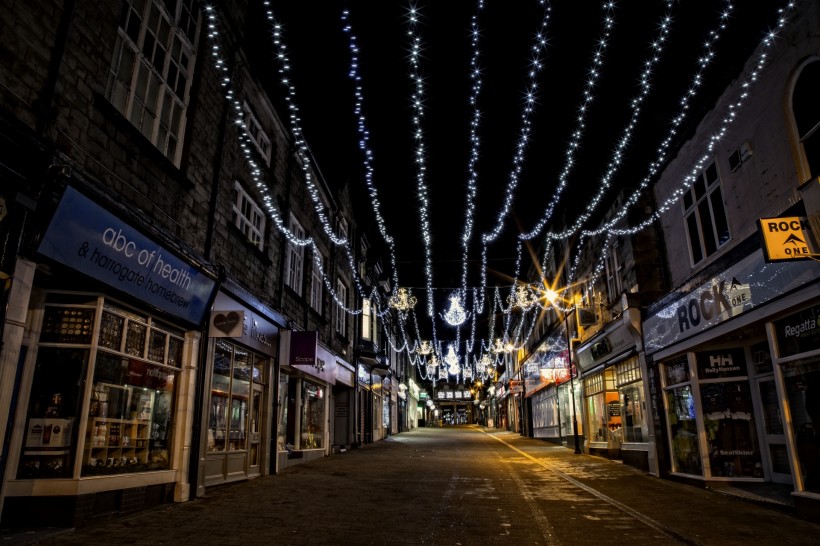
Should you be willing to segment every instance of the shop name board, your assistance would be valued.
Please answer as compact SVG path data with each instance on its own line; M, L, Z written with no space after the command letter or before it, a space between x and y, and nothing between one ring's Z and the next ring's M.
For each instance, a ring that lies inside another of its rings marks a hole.
M705 352L697 353L698 374L700 379L707 379L733 377L745 376L747 373L744 354L742 350L729 350L720 352Z
M805 260L817 255L817 247L814 243L811 228L806 217L780 217L776 218L762 218L757 222L762 239L766 262L798 260Z
M779 297L808 283L815 282L820 274L820 264L812 261L765 263L760 249L734 264L722 273L690 289L679 298L648 317L643 324L646 352L650 354L742 314L774 298Z
M210 277L190 266L181 258L153 241L71 187L67 187L38 249L39 253L177 317L197 325L201 323L210 303L216 283Z

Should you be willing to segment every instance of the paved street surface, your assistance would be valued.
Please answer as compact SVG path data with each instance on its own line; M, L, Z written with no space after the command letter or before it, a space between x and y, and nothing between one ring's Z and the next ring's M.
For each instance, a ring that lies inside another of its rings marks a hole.
M324 459L289 468L280 474L208 489L206 497L185 503L164 505L137 513L99 521L83 529L65 531L38 542L42 544L110 545L115 544L277 545L396 544L459 545L489 544L634 545L683 544L726 545L820 544L820 526L793 517L784 512L708 490L655 478L625 465L597 457L573 454L572 450L507 432L487 431L474 426L442 428L421 428Z

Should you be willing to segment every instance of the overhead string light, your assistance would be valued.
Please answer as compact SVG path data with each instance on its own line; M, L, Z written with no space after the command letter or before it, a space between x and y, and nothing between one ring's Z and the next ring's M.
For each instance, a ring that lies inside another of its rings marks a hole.
M254 158L255 148L249 145L251 141L243 116L242 104L235 94L231 86L232 82L228 64L222 56L219 41L218 12L213 6L203 6L203 11L207 19L208 31L207 36L211 43L211 55L214 61L214 67L221 74L220 85L225 91L225 98L237 114L235 123L239 130L240 149L249 167L253 181L263 200L264 207L279 232L283 234L289 242L297 246L310 246L315 254L319 252L313 238L299 238L289 230L275 205L270 190L263 177L262 169ZM324 212L324 206L314 207L326 233L334 244L344 244L347 254L352 277L358 290L363 293L361 284L350 246L347 241L337 238ZM331 286L328 290L337 304L340 300L326 275L322 273L326 286ZM343 306L344 311L353 314L361 312ZM272 13L268 10L267 17L277 27ZM297 127L292 129L295 137L300 132ZM265 6L269 5L270 1L264 1ZM315 187L310 191L314 195ZM279 41L278 32L275 40ZM285 57L284 64L288 65ZM308 177L307 183L311 184Z
M482 296L486 287L487 265L487 245L495 240L502 232L505 218L509 212L523 165L531 131L531 116L535 108L538 86L538 76L542 68L541 56L547 45L547 32L551 16L551 6L543 0L539 0L539 4L543 6L544 12L539 30L535 34L531 48L532 57L527 72L528 83L524 95L524 106L521 115L521 128L513 159L513 164L505 192L505 199L501 210L498 214L495 227L481 236L482 246L480 292Z
M762 39L756 61L752 69L744 76L739 77L738 91L735 99L727 105L717 131L710 134L706 141L704 153L695 160L693 165L683 181L681 186L662 202L657 205L655 210L635 226L624 228L615 227L615 222L623 218L623 214L616 214L614 218L605 223L606 233L610 235L631 236L649 227L671 208L688 191L705 165L713 156L716 145L722 140L744 104L749 97L752 89L767 64L769 52L778 34L787 24L796 5L795 1L788 1L784 8L778 9L778 17L774 30L769 30ZM694 85L682 100L684 106L689 97L694 95ZM638 199L634 193L626 202L632 204ZM708 62L712 56L703 56L700 62ZM637 193L649 183L645 178ZM656 168L661 164L659 160L649 168ZM599 264L596 271L600 271L603 267L600 263L603 259L599 259ZM720 17L723 21L728 15L728 10ZM589 233L599 235L600 229ZM668 145L665 140L661 148Z
M432 325L432 335L434 342L437 338L435 324L435 314L432 282L433 281L431 239L429 221L429 206L428 189L426 183L426 151L422 121L424 114L424 83L420 71L419 60L421 52L421 41L416 32L416 25L418 21L418 12L414 6L410 6L408 10L408 33L411 42L410 51L410 76L414 86L411 103L414 114L412 120L416 145L415 155L417 188L420 205L420 213L425 255L425 272L427 291L427 309Z

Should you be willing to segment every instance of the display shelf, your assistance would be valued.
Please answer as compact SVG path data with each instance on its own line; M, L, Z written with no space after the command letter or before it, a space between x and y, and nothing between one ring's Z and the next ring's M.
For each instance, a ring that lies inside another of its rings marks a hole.
M130 472L138 467L149 463L154 392L137 387L97 384L94 390L94 399L89 413L83 459L84 474Z

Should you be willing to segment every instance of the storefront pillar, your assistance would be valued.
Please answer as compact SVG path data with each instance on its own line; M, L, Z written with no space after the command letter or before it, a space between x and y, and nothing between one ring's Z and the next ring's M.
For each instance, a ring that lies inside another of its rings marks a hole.
M197 376L200 351L201 332L190 331L185 334L183 350L183 366L178 387L176 412L174 419L180 433L175 434L172 444L172 449L178 462L174 491L174 502L184 502L190 499L191 485L189 478L194 421L197 414L196 407Z

